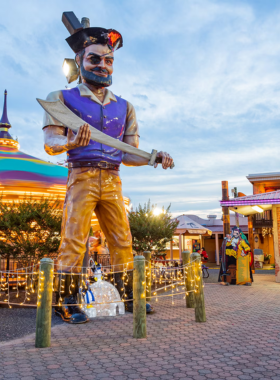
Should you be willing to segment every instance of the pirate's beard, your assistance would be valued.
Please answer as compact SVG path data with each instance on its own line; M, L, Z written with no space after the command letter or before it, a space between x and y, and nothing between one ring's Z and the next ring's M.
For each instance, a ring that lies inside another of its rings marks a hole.
M87 71L84 67L83 62L81 62L81 66L80 69L81 75L87 83L99 87L108 87L113 84L112 83L112 75L109 75L108 71L104 69L97 67L91 71ZM107 77L99 76L94 73L94 71L99 72L103 72L108 74Z

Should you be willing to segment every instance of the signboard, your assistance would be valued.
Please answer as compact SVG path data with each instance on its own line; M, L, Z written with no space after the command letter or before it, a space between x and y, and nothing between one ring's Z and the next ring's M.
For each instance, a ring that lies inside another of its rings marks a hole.
M200 242L197 240L193 240L193 247L192 252L198 252L200 249Z

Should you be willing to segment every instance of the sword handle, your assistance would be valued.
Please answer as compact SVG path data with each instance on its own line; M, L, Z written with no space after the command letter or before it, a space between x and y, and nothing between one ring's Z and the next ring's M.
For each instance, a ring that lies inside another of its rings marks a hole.
M153 166L155 164L157 157L156 158L157 154L157 150L155 150L153 149L151 153L151 157L149 162L148 165Z
M152 166L155 164L153 163L162 163L162 158L160 157L156 157L157 153L157 152L158 151L153 149L151 154L151 158L148 164ZM173 169L175 165L174 162L173 162L170 168L171 169Z
M155 162L158 163L162 163L162 158L160 157L158 157ZM175 166L175 164L174 161L170 167L170 169L173 169Z

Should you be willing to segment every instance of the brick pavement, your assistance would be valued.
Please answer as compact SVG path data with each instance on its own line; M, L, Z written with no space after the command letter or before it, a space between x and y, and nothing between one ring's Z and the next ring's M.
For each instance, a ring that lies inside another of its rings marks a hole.
M194 322L194 311L186 308L181 295L171 306L171 300L163 298L156 304L156 314L148 315L147 322L148 339L136 340L132 338L132 314L117 317L98 319L84 325L70 325L66 324L55 326L52 330L52 347L45 349L34 349L34 335L30 335L22 339L0 344L0 379L20 379L24 380L39 379L114 379L124 380L135 379L166 380L170 379L215 380L223 379L232 380L267 379L280 380L280 362L279 358L280 342L280 299L279 295L280 285L273 282L275 277L270 275L257 275L253 287L237 286L224 287L217 284L205 284L207 323L199 324Z

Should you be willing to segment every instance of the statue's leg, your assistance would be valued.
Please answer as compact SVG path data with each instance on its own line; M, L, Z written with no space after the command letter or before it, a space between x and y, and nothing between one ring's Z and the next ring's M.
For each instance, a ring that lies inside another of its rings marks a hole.
M57 277L57 302L64 305L56 307L56 313L60 315L65 322L74 323L85 323L88 319L82 309L76 305L78 301L77 295L79 291L79 277L78 273L80 273L90 228L92 213L99 199L100 190L98 178L100 173L99 169L87 168L78 168L71 170L67 187L67 191L64 208L60 248L56 264L56 271L63 274ZM62 288L65 292L60 292Z
M78 303L77 295L79 291L79 287L80 283L79 279L80 275L72 275L68 273L63 274L59 274L57 281L56 296L56 304L59 305L55 307L55 313L61 317L65 322L73 324L79 324L88 322L89 320L84 311L83 311Z
M126 213L124 201L122 193L122 186L120 178L117 171L105 170L101 170L101 188L102 190L100 200L96 206L95 211L97 217L101 228L106 238L114 271L123 271L126 267L128 270L133 268L132 239L128 219Z
M127 311L133 311L133 291L133 265L132 240L128 218L127 218L125 206L122 193L122 185L118 174L110 171L102 171L102 191L101 198L96 207L95 212L98 218L100 226L107 240L112 264L113 271L118 273L114 274L114 280L121 296L127 299L131 299L131 301L125 303ZM153 312L153 308L147 303L147 312L149 313Z
M89 168L76 168L72 169L69 177L63 215L63 219L61 235L61 241L59 249L59 255L57 259L57 270L61 270L69 273L73 272L80 273L90 229L92 214L99 199L99 185L98 181L99 173L99 169Z

